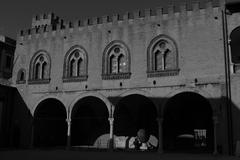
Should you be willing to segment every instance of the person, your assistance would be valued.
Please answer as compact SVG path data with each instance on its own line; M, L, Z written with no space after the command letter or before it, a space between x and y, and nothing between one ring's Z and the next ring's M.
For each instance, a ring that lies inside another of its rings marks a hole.
M152 145L149 143L148 142L150 136L148 134L145 129L139 129L139 132L138 130L137 135L133 143L135 149L138 150L147 150L152 148Z

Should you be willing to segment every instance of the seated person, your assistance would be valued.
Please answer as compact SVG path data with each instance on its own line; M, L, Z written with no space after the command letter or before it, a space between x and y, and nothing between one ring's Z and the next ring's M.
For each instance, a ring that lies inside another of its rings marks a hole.
M137 137L135 137L135 140L133 142L134 148L137 150L149 150L154 148L153 145L152 145L148 142L150 135L148 134L147 133L144 129L140 129L137 133Z

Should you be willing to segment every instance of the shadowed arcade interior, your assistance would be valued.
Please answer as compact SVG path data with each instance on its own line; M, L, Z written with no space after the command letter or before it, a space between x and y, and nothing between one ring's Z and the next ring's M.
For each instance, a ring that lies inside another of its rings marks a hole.
M34 135L34 146L37 147L49 147L66 146L67 135L66 110L64 106L61 102L56 99L51 98L45 100L41 102L40 103L37 107L34 114L34 131L33 129Z
M240 27L235 28L232 32L231 31L230 38L231 54L231 59L233 63L238 64L240 63L240 57L239 53L240 47L239 42L240 44Z
M136 94L134 94L122 98L118 103L115 109L114 116L114 134L118 136L127 136L134 137L136 136L139 129L145 129L148 135L153 135L158 138L158 130L157 115L157 111L155 106L152 101L148 98L144 96Z
M103 101L97 97L89 96L90 97L85 97L81 99L74 105L71 116L71 146L93 146L95 141L97 140L97 138L104 134L108 134L109 132L109 123L108 118L109 116L107 107Z
M166 104L164 110L163 133L163 144L164 150L168 151L193 152L212 152L213 148L213 130L212 109L207 99L196 93L190 92L184 92L176 95L169 99Z

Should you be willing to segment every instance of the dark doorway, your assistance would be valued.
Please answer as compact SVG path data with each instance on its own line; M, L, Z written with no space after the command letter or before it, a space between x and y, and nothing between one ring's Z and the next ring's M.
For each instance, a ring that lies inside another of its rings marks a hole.
M118 103L115 110L114 115L114 134L118 136L129 136L134 137L136 136L139 129L145 129L149 135L153 135L158 138L158 130L157 115L157 111L155 106L152 101L148 98L144 96L136 94L134 94L122 98Z
M240 27L235 28L231 33L230 35L231 43L230 41L231 51L231 58L233 63L238 64L240 63L240 56L239 52L240 48L239 42L240 44Z
M108 118L109 116L107 107L103 101L96 97L91 96L80 99L75 105L74 105L71 116L71 145L74 146L93 146L98 137L104 134L108 134L109 132L109 125Z
M163 145L164 149L168 151L191 152L212 152L213 148L213 130L212 109L207 99L200 95L196 93L192 92L184 92L179 94L178 94L168 100L165 106L164 110L163 133Z
M64 106L60 101L56 99L51 98L43 101L38 105L34 114L34 123L33 127L34 141L34 146L37 147L57 147L66 146L67 135L66 110Z

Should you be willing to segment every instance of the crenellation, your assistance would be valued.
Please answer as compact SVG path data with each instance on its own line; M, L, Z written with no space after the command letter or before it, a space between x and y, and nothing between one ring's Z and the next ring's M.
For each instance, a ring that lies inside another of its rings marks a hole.
M61 24L56 24L56 31L60 31L61 29Z
M140 18L140 10L135 10L133 13L133 19L137 19Z
M163 7L157 7L156 10L156 16L158 17L162 17L163 15Z
M130 16L129 12L125 12L123 16L123 20L126 21L128 21Z
M27 32L28 35L31 35L31 29L28 29Z
M169 18L173 17L175 10L175 6L173 5L169 5L168 7L167 14Z
M99 17L93 17L92 20L92 24L95 25L99 24Z
M35 35L37 33L36 28L32 28L31 30L31 34Z
M211 10L213 8L213 4L212 0L210 1L209 1L205 4L205 8L208 10L209 8Z
M39 34L45 33L44 32L44 26L43 25L39 27Z
M147 18L151 17L152 15L152 11L149 7L148 9L145 9L144 12L144 17Z
M44 27L44 32L48 32L48 28L46 24Z
M85 19L84 18L83 25L84 26L88 26L89 24L89 18Z
M187 18L191 20L195 20L192 16L204 15L209 14L215 10L217 10L213 12L218 12L218 7L214 7L212 1L206 2L204 6L198 1L195 1L189 4L185 2L181 3L178 7L172 4L165 7L158 7L153 9L149 8L142 10L136 10L132 12L126 12L122 15L118 14L111 15L113 16L106 15L99 18L99 17L88 18L83 20L77 20L73 22L65 21L52 13L38 15L34 15L32 19L32 30L26 34L34 34L38 33L41 34L45 32L51 32L57 30L67 30L70 28L75 28L84 27L92 25L105 24L112 22L116 24L120 21L124 21L128 23L132 19L137 19L141 18L148 19L152 17L152 16L156 16L157 19L161 19L167 21L173 18L177 18L181 16L183 22ZM39 28L43 28L43 31L39 31ZM22 34L23 35L26 33Z
M185 3L181 3L180 6L180 12L183 14L181 15L186 15L187 11L187 4Z
M44 16L44 14L40 14L39 18L41 18L38 20L43 21L45 19Z
M110 22L109 17L108 15L104 15L106 16L102 16L102 23L106 23Z
M197 2L193 2L192 7L194 12L199 12L200 8L200 2L196 1Z
M120 19L120 15L119 14L115 14L112 16L112 20L114 24L115 23L119 21Z
M69 27L67 28L73 28L73 23L71 22L68 23Z

